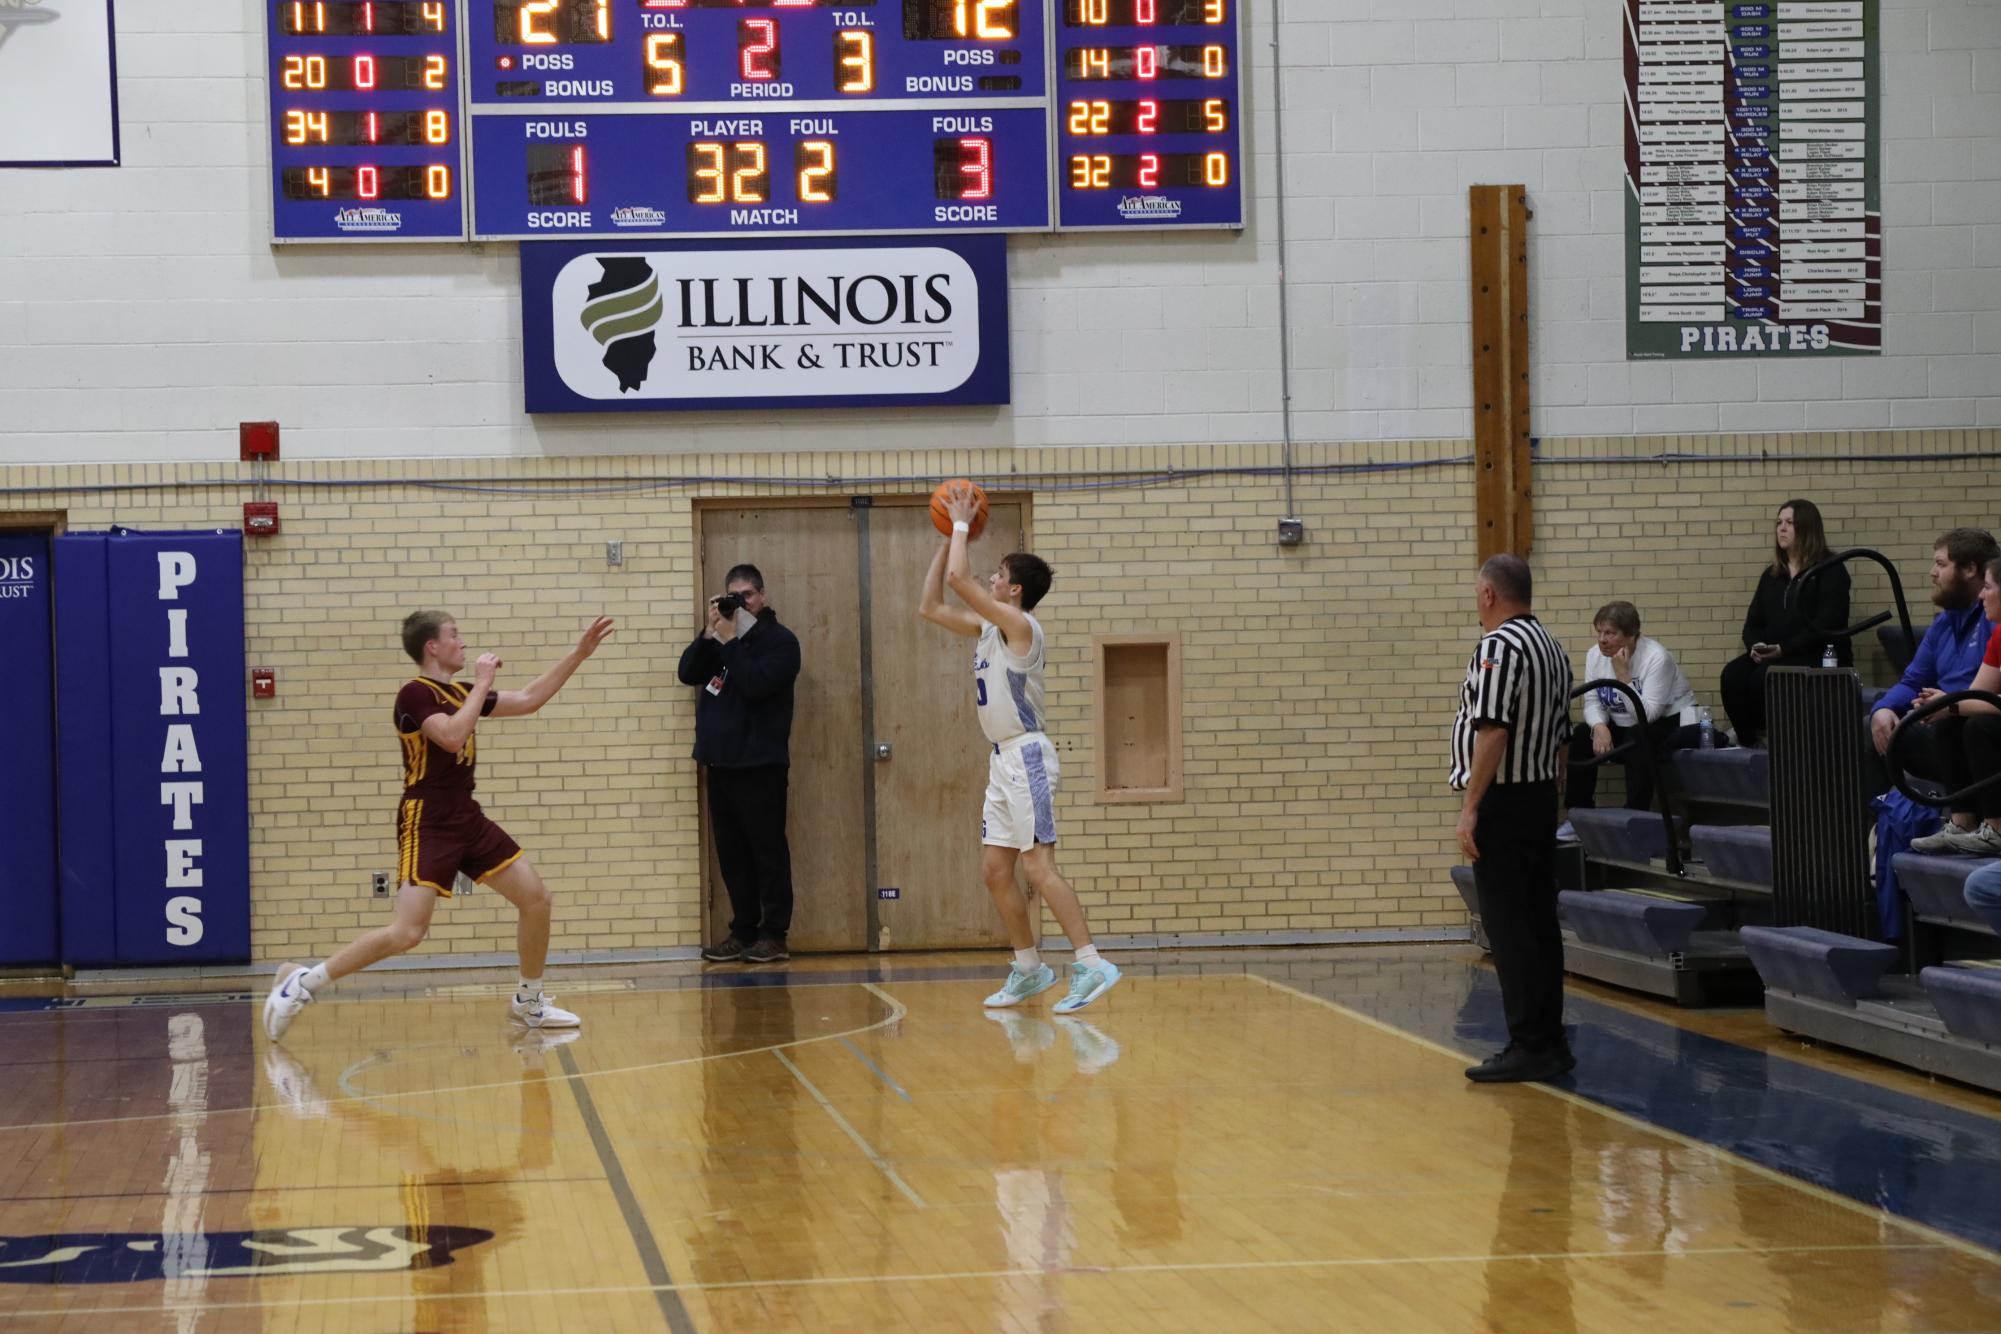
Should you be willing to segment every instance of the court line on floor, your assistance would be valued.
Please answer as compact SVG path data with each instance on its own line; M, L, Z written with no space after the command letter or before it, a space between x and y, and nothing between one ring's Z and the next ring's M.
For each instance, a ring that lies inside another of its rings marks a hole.
M869 1160L916 1208L925 1209L928 1205L897 1172L894 1167L866 1138L861 1135L799 1067L781 1051L773 1053L797 1081Z
M637 1073L796 1048L875 1032L899 1022L907 1013L907 1008L891 1000L892 1014L874 1022L838 1032L815 1035L764 1046L584 1072L559 1077L566 1079L589 1079ZM115 1117L0 1124L0 1135L16 1132L50 1130L168 1120L185 1113L168 1111ZM519 1087L517 1079L380 1093L342 1091L351 1100L376 1102L421 1097L427 1097ZM280 1110L279 1104L258 1102L244 1106L210 1109L208 1116L248 1113L264 1110ZM881 999L890 999L872 984L864 983L862 987Z
M560 1288L448 1291L313 1298L291 1295L274 1302L238 1301L0 1311L4 1318L144 1314L258 1309L262 1310L517 1299L633 1295L670 1287L677 1292L722 1292L764 1289L980 1281L1016 1278L1092 1278L1185 1274L1297 1272L1320 1269L1380 1269L1420 1266L1646 1260L1731 1259L1809 1255L1906 1253L1958 1248L1916 1243L1856 1244L1763 1247L1729 1246L1582 1251L1526 1252L1138 1264L1098 1266L1062 1266L893 1274L868 1274Z
M1833 1204L1880 1225L1887 1222L1921 1235L1932 1243L1993 1264L2001 1264L2000 1254L1921 1222L1868 1205L1806 1179L1784 1173L1711 1142L1642 1119L1577 1093L1548 1083L1532 1082L1523 1086L1590 1111L1624 1125L1694 1148L1717 1160ZM1350 1020L1451 1058L1462 1066L1470 1060L1467 1054L1332 1000L1280 981L1245 971L1240 976L1330 1010Z
M851 1039L843 1037L840 1041L854 1056L904 1102L909 1103L913 1101L910 1094L878 1064L864 1053Z
M673 1334L694 1334L694 1324L674 1287L667 1265L585 1081L577 1076L581 1073L572 1053L564 1046L556 1051L559 1062L570 1077L571 1088L590 1138L646 1274L655 1289L663 1317Z

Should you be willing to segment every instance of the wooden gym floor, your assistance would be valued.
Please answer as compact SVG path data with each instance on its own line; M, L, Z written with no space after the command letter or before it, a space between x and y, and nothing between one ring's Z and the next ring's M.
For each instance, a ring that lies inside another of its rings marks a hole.
M262 992L0 1001L0 1324L10 1330L1197 1330L1994 1330L2001 1317L2001 1102L1789 1044L1743 1015L1700 1018L1574 989L1578 1073L1565 1088L1468 1086L1463 1057L1499 1045L1493 975L1464 950L1436 948L1126 955L1127 981L1073 1023L1050 1015L1047 999L999 1020L979 1008L1000 967L969 955L808 961L766 970L665 965L558 975L558 994L588 1025L568 1043L510 1029L498 978L445 972L363 975L305 1012L281 1049L266 1044L256 1021Z

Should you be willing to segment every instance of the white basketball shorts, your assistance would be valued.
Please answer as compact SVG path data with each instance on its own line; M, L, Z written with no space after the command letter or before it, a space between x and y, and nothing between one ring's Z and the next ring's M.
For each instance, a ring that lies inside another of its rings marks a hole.
M982 844L1026 850L1038 844L1055 844L1057 837L1053 800L1060 778L1056 750L1042 733L1028 733L997 746L990 757L989 774L982 819Z

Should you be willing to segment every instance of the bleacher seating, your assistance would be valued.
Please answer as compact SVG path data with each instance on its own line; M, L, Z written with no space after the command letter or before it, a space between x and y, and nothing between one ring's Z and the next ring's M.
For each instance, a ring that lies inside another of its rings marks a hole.
M1893 946L1811 927L1776 927L1744 926L1738 934L1766 986L1839 1005L1854 1005L1857 1001L1882 995L1881 976L1898 962L1898 952Z
M1462 898L1469 913L1477 918L1479 911L1473 868L1466 865L1452 867L1450 875L1454 885Z
M1899 886L1908 897L1916 915L1933 921L1948 922L1955 927L1984 933L1990 931L1989 925L1967 906L1964 896L1964 882L1973 871L1993 863L1993 859L1958 856L1935 856L1906 852L1893 858Z
M1722 826L1714 825L1694 825L1687 831L1692 849L1708 875L1741 884L1770 888L1773 882L1772 844L1770 827L1761 825Z
M1663 895L1638 893L1622 890L1564 891L1558 897L1564 923L1575 931L1580 942L1658 959L1687 949L1690 936L1711 921L1713 905L1685 901Z
M1587 855L1594 859L1642 863L1665 855L1667 843L1666 831L1659 813L1621 808L1571 810L1570 817L1573 828Z
M1877 628L1877 638L1894 671L1901 674L1908 667L1915 656L1917 644L1911 637L1906 635L1899 624L1893 620Z
M1948 964L1922 969L1920 981L1946 1028L1953 1036L2001 1048L2001 968L1976 964Z
M1759 748L1728 747L1708 750L1691 749L1675 752L1670 758L1680 790L1687 800L1698 803L1707 802L1763 808L1769 805L1769 752Z

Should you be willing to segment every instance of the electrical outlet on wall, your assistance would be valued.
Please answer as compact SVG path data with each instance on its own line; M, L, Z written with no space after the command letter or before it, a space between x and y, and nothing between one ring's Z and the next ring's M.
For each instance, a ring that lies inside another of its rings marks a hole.
M377 871L372 873L371 878L372 893L377 896L387 896L390 892L390 873Z

